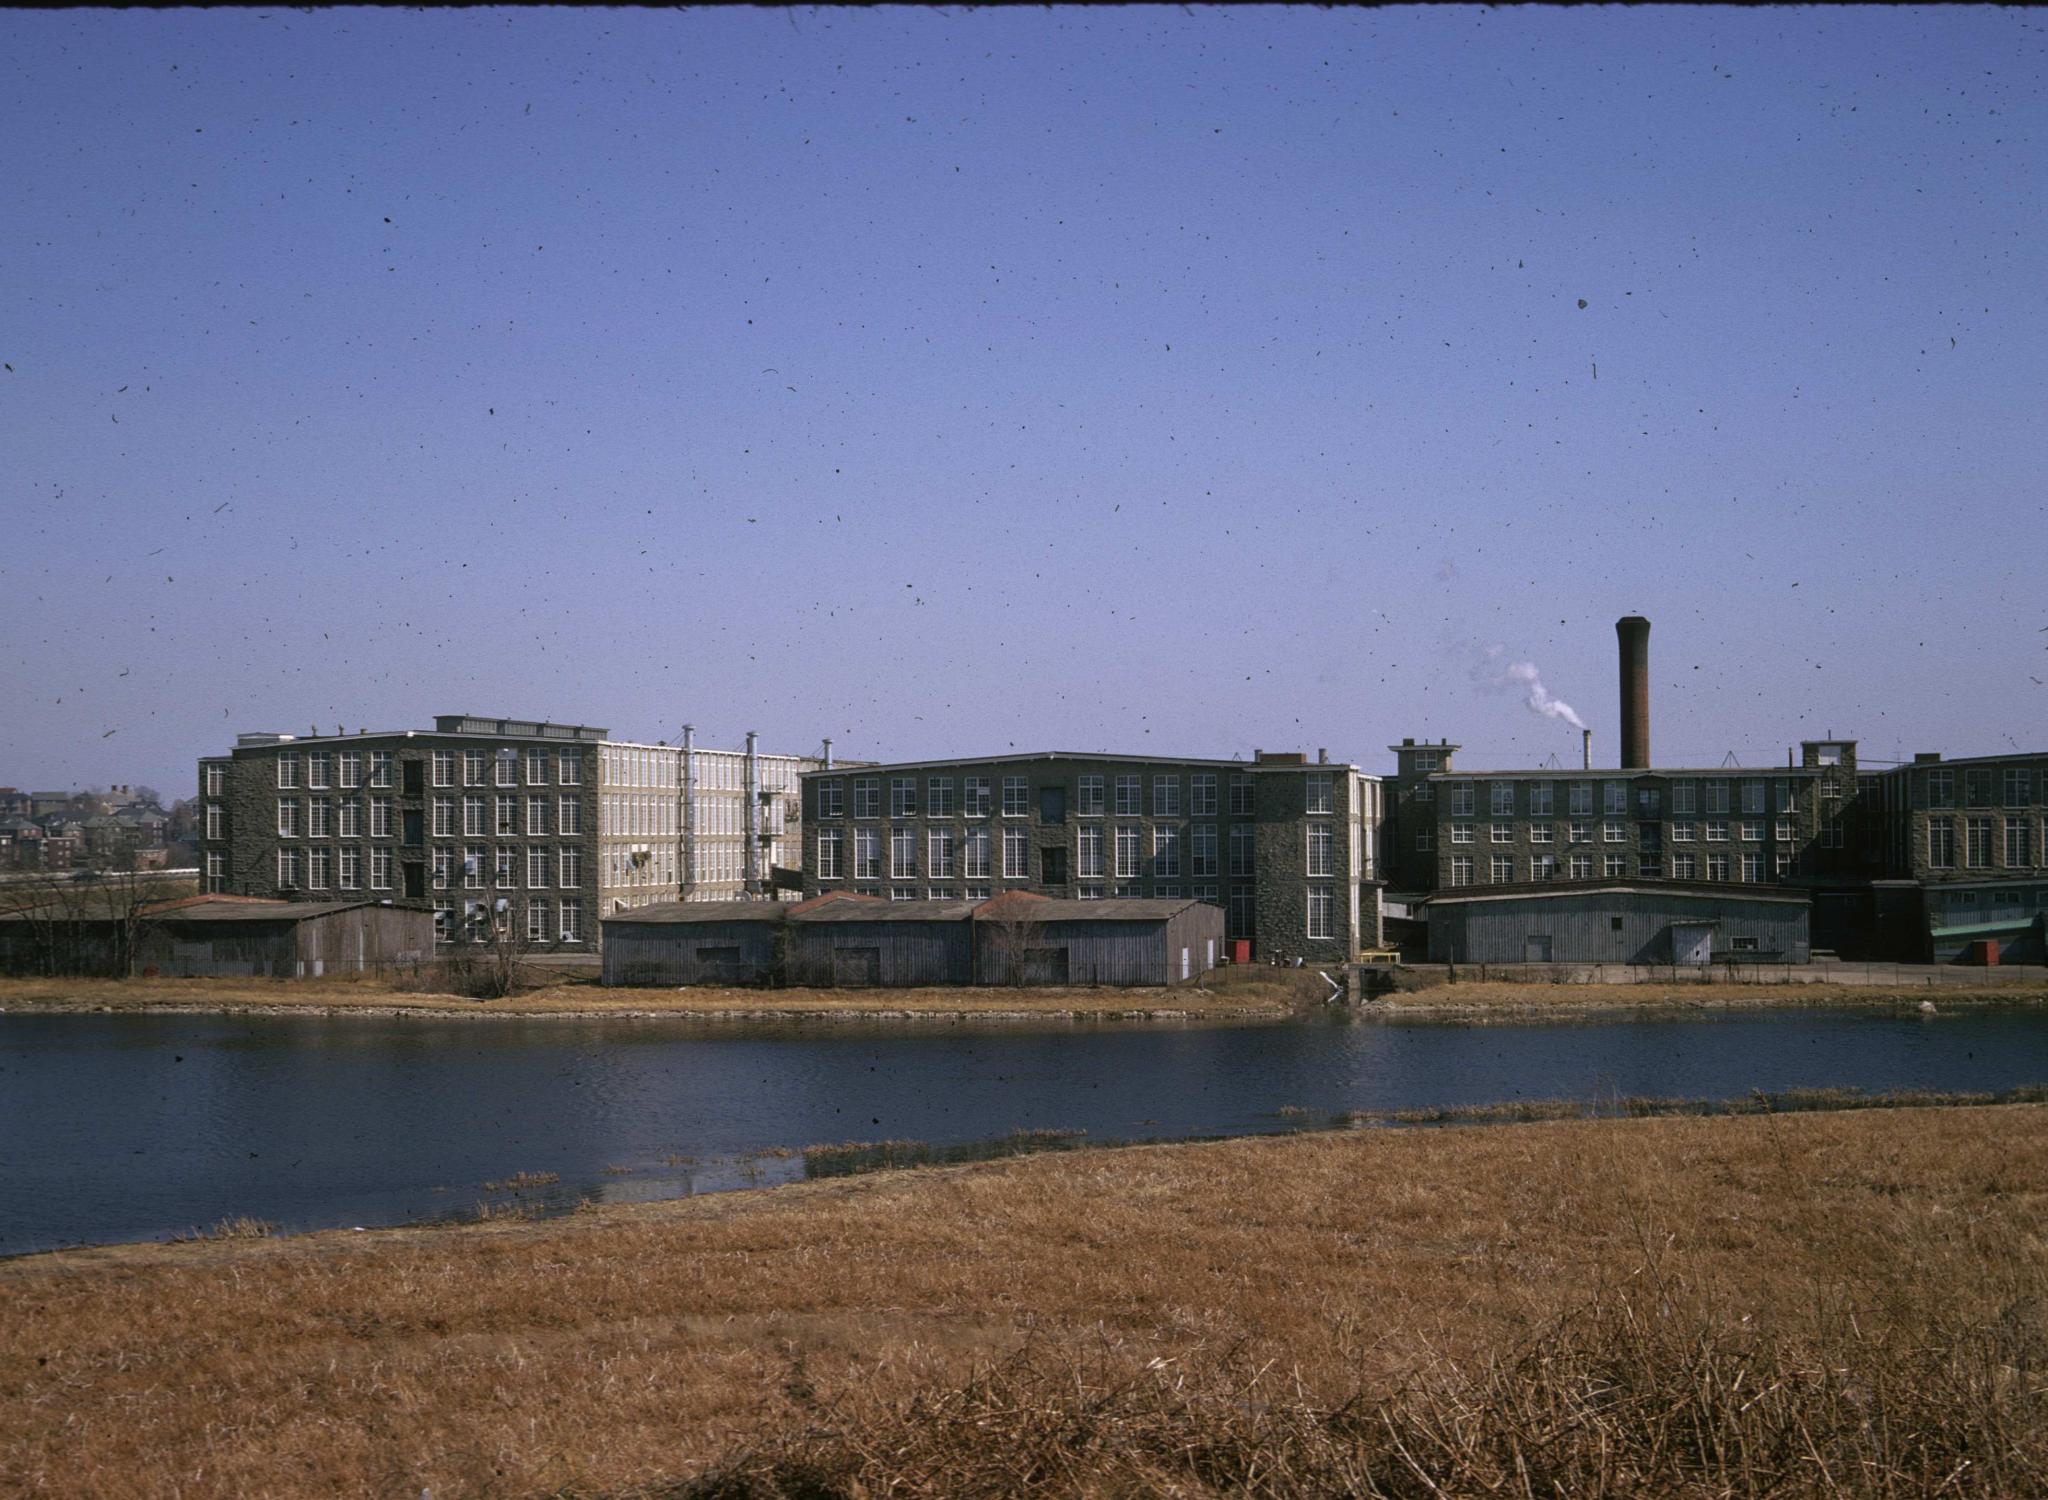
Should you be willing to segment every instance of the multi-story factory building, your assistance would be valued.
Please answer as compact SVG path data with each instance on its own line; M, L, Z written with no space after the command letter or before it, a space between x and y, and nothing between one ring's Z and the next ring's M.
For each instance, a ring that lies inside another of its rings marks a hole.
M230 754L200 761L202 879L208 891L329 900L355 893L432 904L442 942L507 934L542 950L595 948L599 915L655 902L758 897L797 884L796 774L817 759L759 755L752 735L744 751L698 750L689 729L679 746L612 741L600 727L451 715L437 717L434 729L346 735L243 734Z
M1378 845L1382 814L1379 779L1352 766L1256 751L1252 762L1054 753L820 769L804 774L803 889L808 896L842 889L900 900L981 901L1017 888L1076 899L1182 897L1216 904L1224 910L1226 937L1252 941L1257 957L1340 962L1380 943Z

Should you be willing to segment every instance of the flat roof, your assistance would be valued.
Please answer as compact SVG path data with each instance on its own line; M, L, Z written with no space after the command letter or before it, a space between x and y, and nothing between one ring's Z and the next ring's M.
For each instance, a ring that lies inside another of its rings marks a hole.
M1809 906L1809 895L1754 883L1644 880L1638 879L1565 880L1453 888L1432 893L1419 904L1427 905L1556 897L1582 897L1628 895L1672 895L1704 899L1766 901Z
M1059 761L1081 761L1210 767L1239 771L1324 771L1347 770L1377 781L1381 778L1375 773L1367 773L1355 764L1335 761L1326 762L1300 761L1279 762L1164 755L1136 755L1100 752L1040 751L991 756L934 758L899 762L836 765L830 768L804 773L808 775L834 774L848 768L880 772L946 767L1033 763Z
M1621 779L1643 777L1675 777L1704 778L1821 776L1828 767L1771 767L1759 766L1737 767L1722 766L1713 768L1659 767L1627 769L1623 768L1504 770L1454 770L1429 773L1423 780L1449 782L1473 779L1525 779L1572 780Z

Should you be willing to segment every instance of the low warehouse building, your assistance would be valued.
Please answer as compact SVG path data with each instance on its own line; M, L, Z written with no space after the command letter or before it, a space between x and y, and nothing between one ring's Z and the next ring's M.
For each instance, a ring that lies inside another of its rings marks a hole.
M786 977L790 984L823 987L906 987L973 983L972 906L963 902L891 902L872 897L842 897L800 903L789 909Z
M197 897L142 909L131 917L76 917L45 909L12 912L0 918L0 969L15 973L304 978L422 963L434 957L433 915L429 909L372 901L314 903L245 898Z
M976 980L982 984L1163 985L1192 978L1215 968L1222 954L1225 916L1220 907L1186 899L1064 900L1018 890L979 905L973 913Z
M628 986L745 985L771 982L779 971L788 905L770 901L726 901L722 902L672 902L640 907L602 918L603 984Z
M1806 963L1810 953L1810 904L1805 894L1763 886L1596 881L1452 889L1438 892L1426 901L1429 959L1437 963L1530 963L1703 964L1716 961Z

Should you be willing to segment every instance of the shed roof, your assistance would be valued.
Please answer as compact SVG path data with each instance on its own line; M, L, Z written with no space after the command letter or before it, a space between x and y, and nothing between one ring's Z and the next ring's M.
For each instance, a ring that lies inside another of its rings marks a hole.
M973 905L964 902L908 901L837 901L792 912L789 919L799 923L926 922L965 921L973 915Z
M1811 903L1807 892L1745 883L1637 879L1555 881L1452 888L1431 893L1420 904L1427 906L1494 901L1511 901L1550 898L1601 898L1621 895L1674 896L1706 901L1763 901L1805 906Z
M977 920L990 921L1014 920L1031 923L1082 921L1165 921L1192 907L1208 904L1191 899L1159 898L1121 898L1090 900L1052 898L1028 892L1011 892L976 906L973 915Z
M731 900L712 902L664 902L604 915L600 920L606 924L664 925L731 923L775 923L785 919L789 910L789 904L780 902Z

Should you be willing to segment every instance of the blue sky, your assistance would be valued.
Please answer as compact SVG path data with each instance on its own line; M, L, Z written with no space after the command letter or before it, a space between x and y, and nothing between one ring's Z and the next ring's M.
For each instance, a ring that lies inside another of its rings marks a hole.
M1658 761L1776 760L1802 735L1860 736L1868 757L2048 744L2048 606L2044 606L2043 20L2030 10L1185 10L59 12L3 17L0 471L0 781L35 787L145 780L184 795L194 760L245 730L422 726L436 711L549 715L654 740L694 721L701 738L886 758L1046 747L1213 754L1316 746L1378 770L1401 735L1455 738L1475 765L1576 758L1578 735L1487 680L1486 648L1526 661L1592 725L1599 764L1616 754L1614 618L1648 614Z

